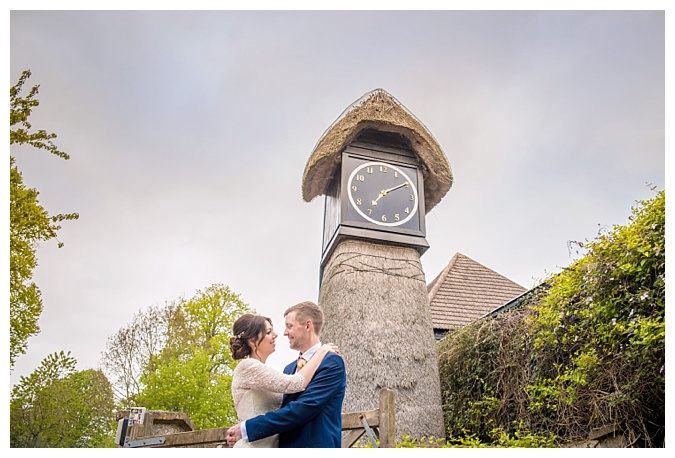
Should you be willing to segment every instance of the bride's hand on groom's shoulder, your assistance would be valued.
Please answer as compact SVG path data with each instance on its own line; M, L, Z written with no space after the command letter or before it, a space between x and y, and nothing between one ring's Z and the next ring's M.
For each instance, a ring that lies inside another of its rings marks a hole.
M323 345L327 352L331 352L335 353L339 355L340 353L339 347L336 344L330 343Z

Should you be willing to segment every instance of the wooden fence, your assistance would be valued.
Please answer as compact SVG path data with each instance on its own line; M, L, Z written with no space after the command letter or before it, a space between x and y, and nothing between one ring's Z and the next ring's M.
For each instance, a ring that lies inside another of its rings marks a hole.
M226 436L228 428L217 428L202 430L196 430L190 419L182 413L157 411L147 411L142 424L130 425L121 433L120 446L126 448L156 448L160 447L179 448L227 448ZM380 391L378 409L360 412L342 413L342 430L348 434L343 434L342 444L343 448L353 447L365 434L364 440L371 441L380 440L378 446L384 448L393 448L395 444L396 431L395 426L395 391L385 388ZM123 411L118 414L118 418L125 426L130 411Z

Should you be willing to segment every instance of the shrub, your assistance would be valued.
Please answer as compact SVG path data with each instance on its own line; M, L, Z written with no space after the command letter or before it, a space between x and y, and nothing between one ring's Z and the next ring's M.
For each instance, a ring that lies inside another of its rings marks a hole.
M619 226L587 243L579 243L587 253L561 272L545 280L546 287L522 308L503 313L494 319L484 319L450 334L439 345L439 365L446 426L451 442L496 445L512 443L513 437L524 445L531 436L531 446L544 446L554 443L549 439L554 436L556 444L583 439L594 429L611 424L634 446L659 447L664 446L665 426L665 192L661 191L650 201L639 201L634 208L628 225Z

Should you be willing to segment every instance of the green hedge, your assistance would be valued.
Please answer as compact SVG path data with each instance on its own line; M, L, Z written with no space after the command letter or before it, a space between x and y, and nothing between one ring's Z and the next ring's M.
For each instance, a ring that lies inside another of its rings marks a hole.
M544 288L523 307L505 312L493 319L480 320L447 336L439 345L439 364L444 412L449 443L461 446L551 446L584 439L596 428L613 425L633 447L663 447L665 432L665 192L660 190L652 200L638 202L627 225L619 226L587 243L578 243L587 253L560 273L547 279Z

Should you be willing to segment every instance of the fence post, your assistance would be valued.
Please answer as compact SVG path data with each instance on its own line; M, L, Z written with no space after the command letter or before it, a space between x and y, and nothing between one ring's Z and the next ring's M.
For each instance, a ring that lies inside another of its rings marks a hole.
M379 401L379 416L380 448L394 448L396 439L395 412L395 391L388 388L384 388L380 390Z

